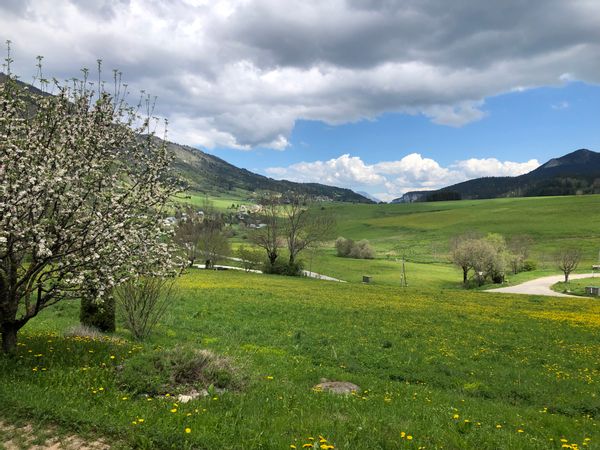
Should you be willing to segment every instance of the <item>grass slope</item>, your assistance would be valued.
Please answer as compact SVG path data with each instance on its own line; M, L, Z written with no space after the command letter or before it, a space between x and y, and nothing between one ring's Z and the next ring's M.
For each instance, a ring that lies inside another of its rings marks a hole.
M600 304L597 300L488 295L484 293L444 290L423 292L379 286L334 283L237 273L193 271L179 280L179 295L154 336L143 347L127 341L98 341L59 337L62 330L77 321L77 304L64 303L47 310L24 329L17 359L0 358L0 402L5 417L46 420L83 432L92 431L115 438L127 446L143 448L268 449L300 448L321 434L338 449L456 448L507 449L559 449L564 443L598 449L600 405L599 387L600 379ZM170 398L134 398L116 383L115 368L136 353L151 351L156 346L168 348L182 343L232 356L248 377L248 386L240 393L226 393L179 406ZM336 397L310 389L323 378L357 383L363 391L348 397Z

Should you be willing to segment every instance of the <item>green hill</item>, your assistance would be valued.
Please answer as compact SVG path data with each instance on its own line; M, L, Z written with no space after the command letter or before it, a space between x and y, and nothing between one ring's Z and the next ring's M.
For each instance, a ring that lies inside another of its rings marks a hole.
M262 191L268 191L282 193L293 192L305 194L314 197L320 197L324 200L358 203L374 203L370 199L351 190L315 183L297 183L285 180L275 180L235 166L215 156L192 147L169 142L168 146L175 156L174 166L176 170L188 184L190 190L203 194L214 196L228 196L240 191L247 195Z

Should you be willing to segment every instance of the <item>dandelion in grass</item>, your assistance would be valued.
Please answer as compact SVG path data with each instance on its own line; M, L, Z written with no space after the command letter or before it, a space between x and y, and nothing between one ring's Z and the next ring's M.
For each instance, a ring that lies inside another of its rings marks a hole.
M192 429L191 431L191 428L187 427L189 428L185 428L185 433L187 434L191 433Z

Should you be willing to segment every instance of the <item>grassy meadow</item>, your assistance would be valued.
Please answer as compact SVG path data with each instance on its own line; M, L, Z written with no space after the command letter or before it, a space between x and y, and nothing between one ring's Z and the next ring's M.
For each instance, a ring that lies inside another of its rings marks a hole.
M61 332L77 322L77 303L63 303L47 310L23 330L16 360L0 359L0 397L4 419L26 418L58 424L81 433L108 436L124 448L280 449L299 448L321 435L337 449L455 448L560 449L564 443L581 448L598 448L600 403L599 387L600 379L600 304L597 300L488 295L478 292L441 290L423 293L390 287L338 283L241 273L193 270L178 281L178 296L154 335L144 345L133 343L123 331L114 339L64 338ZM136 354L179 345L205 348L230 357L247 381L240 391L222 393L180 405L171 397L134 396L118 383L117 367ZM340 397L311 389L322 378L354 382L362 389L354 395Z
M16 359L0 358L0 419L13 423L32 423L36 427L53 426L58 434L74 432L113 443L115 448L226 449L298 449L303 448L370 449L523 449L600 448L600 303L599 299L506 295L464 290L461 286L461 272L446 260L450 238L465 231L497 232L507 236L527 233L535 239L531 255L540 261L540 269L509 278L514 282L557 272L548 256L565 244L584 250L581 272L597 260L600 239L594 227L600 220L600 196L586 196L386 205L327 204L338 216L337 234L354 240L369 239L378 253L374 261L335 257L332 242L303 254L305 268L350 282L340 283L228 271L191 270L178 280L176 293L165 317L147 341L136 343L120 324L117 333L107 337L65 336L64 332L78 323L79 302L62 302L44 311L22 329ZM210 395L184 404L173 395L141 395L126 387L120 376L129 361L179 347L209 350L230 359L243 383L237 390L210 391ZM348 381L361 387L354 395L337 396L312 389L322 379ZM406 253L408 288L400 288L400 254ZM375 277L371 285L359 283L363 274ZM246 242L241 230L233 240L235 246ZM226 208L234 199L223 199L215 206ZM0 443L11 437L0 426Z
M582 259L577 272L590 272L591 265L599 263L600 237L595 227L600 221L600 195L585 196L520 198L425 203L369 205L357 204L330 204L324 207L332 210L337 219L336 235L357 240L368 239L377 252L376 260L360 260L336 257L333 241L325 242L321 248L306 252L303 257L306 266L314 271L352 282L359 282L363 275L372 275L375 283L399 285L401 261L403 253L409 262L406 267L408 282L419 288L460 288L461 272L449 263L448 251L452 238L463 233L500 233L507 239L513 236L527 234L533 239L530 257L538 263L538 270L507 276L511 284L559 272L553 256L562 247L578 247L582 253Z

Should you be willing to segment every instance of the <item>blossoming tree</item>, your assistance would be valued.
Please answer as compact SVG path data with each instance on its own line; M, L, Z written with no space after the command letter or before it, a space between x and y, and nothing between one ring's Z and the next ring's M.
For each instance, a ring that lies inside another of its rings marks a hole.
M161 219L163 210L177 189L177 182L169 173L171 158L162 140L156 139L150 129L154 121L143 107L131 107L126 102L118 82L111 94L102 83L90 84L85 70L83 80L66 83L52 82L52 95L43 95L25 87L9 74L0 85L0 329L3 353L15 352L18 331L43 309L62 300L93 296L100 301L108 295L113 287L130 277L143 274L164 275L176 266Z

